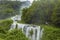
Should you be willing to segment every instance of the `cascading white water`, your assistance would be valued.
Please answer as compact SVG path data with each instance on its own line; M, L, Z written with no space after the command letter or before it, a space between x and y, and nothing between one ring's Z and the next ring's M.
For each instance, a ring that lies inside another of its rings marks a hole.
M16 23L18 22L14 21L10 28L10 30L17 28L16 27Z
M41 40L43 32L44 29L39 26L36 25L24 24L17 23L17 20L21 20L21 16L18 15L11 18L13 20L13 24L11 26L10 30L15 29L16 28L16 24L18 29L22 29L22 31L26 36L27 37L31 40ZM22 11L21 10L26 7L27 6L22 6L20 11L21 11L20 14ZM32 32L32 33L31 34L31 32Z
M23 24L16 23L12 24L10 31L11 30L16 28L16 24L17 24L17 28L20 29L22 29L22 31L26 36L27 37L32 40L40 40L40 39L42 36L43 29L40 28L40 26L36 26L27 24ZM30 32L32 29L33 33L31 36ZM13 25L14 25L14 26L13 27Z

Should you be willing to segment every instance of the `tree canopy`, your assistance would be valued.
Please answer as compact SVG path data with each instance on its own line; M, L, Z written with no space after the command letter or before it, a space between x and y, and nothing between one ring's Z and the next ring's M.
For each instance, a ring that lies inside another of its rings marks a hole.
M37 24L45 24L46 22L50 24L59 25L60 23L60 7L59 3L60 5L60 0L41 0L39 1L34 1L31 7L27 9L25 9L23 10L22 19L22 20L26 23L32 24L30 23ZM24 14L24 12L25 12L25 13Z

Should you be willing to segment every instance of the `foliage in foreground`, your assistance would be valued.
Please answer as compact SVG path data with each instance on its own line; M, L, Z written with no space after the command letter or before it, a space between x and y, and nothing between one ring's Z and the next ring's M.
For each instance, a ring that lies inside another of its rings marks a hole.
M0 33L0 38L3 40L3 39L6 40L28 40L28 38L26 38L26 37L22 32L21 30L15 29L10 31L9 31L5 34Z
M21 30L16 29L14 30L13 30L7 34L7 35L5 39L6 40L28 40L28 38L26 38L26 37L22 32Z
M60 29L58 28L52 27L54 26L46 25L42 25L43 29L44 27L44 32L42 38L42 40L60 40Z
M0 20L0 33L5 33L9 30L11 25L13 21L9 19L4 19L6 20Z
M11 25L13 21L9 19L5 19L7 20L0 20L0 40L28 40L28 38L26 38L26 37L22 32L21 30L16 29L9 31Z

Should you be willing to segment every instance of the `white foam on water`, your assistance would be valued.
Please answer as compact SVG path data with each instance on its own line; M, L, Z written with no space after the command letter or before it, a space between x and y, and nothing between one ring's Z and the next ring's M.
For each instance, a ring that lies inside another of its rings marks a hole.
M18 15L15 16L11 18L13 20L13 24L11 25L10 30L12 30L16 28L16 24L17 25L17 29L22 29L22 31L26 36L27 37L32 40L41 40L43 34L43 30L45 30L39 26L36 25L24 24L17 23L17 20L21 20L21 14L20 16ZM22 14L22 9L26 7L25 5L23 8L22 6L20 11L21 11ZM33 34L31 36L30 31L33 31Z

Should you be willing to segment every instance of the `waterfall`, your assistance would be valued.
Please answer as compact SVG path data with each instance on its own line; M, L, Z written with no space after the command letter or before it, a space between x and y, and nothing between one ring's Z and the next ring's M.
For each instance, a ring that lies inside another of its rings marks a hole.
M43 32L44 29L39 26L35 25L25 24L17 23L17 20L21 20L21 14L20 16L18 15L15 16L10 18L13 20L13 24L11 26L9 31L10 31L16 28L16 24L17 25L17 29L21 29L22 31L26 36L27 37L31 40L41 40ZM21 10L20 11L24 8L27 6L21 6Z
M16 22L13 22L13 23L10 28L10 30L17 28L16 27Z
M41 30L40 26L36 26L27 24L21 24L14 22L16 23L13 23L10 29L11 30L16 28L16 24L17 24L17 28L20 29L22 29L22 31L26 36L27 37L32 40L40 40L40 38L42 38L43 31L43 27ZM31 34L30 31L34 32Z

